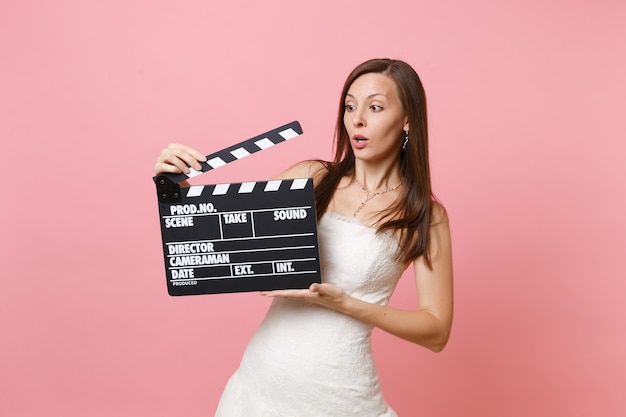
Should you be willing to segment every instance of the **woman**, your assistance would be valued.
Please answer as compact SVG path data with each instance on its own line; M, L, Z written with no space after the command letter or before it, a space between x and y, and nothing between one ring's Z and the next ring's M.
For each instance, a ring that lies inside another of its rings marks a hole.
M266 317L247 347L239 368L227 383L215 416L231 417L294 416L390 417L396 415L383 398L377 372L372 359L370 337L373 326L436 352L444 349L450 334L453 313L452 256L447 212L433 197L430 182L425 94L418 76L408 64L397 60L377 59L365 62L354 69L346 81L342 92L336 128L336 150L333 162L309 161L300 163L278 175L279 179L310 177L314 179L322 278L323 282L304 290L282 290L261 293L274 299ZM172 144L161 153L155 168L156 173L188 171L188 165L198 169L205 156L184 145ZM402 273L413 263L419 308L410 311L388 307L387 303Z

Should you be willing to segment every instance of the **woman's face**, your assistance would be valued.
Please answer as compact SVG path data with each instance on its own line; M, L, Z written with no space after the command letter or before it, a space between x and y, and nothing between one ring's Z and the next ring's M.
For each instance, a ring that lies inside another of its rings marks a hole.
M403 109L397 93L397 86L393 79L380 73L368 73L359 77L351 84L346 95L343 121L353 150L356 158L369 162L383 162L398 158L402 144L403 130L408 130L408 120Z

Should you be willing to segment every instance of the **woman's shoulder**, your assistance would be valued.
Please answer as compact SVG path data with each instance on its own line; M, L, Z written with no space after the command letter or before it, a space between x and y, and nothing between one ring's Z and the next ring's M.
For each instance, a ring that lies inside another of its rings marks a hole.
M274 177L274 179L284 179L307 178L312 178L317 182L328 170L328 162L317 160L307 160L298 163L285 170Z
M445 207L438 200L433 200L431 208L431 226L435 226L439 224L446 224L449 222L448 213Z

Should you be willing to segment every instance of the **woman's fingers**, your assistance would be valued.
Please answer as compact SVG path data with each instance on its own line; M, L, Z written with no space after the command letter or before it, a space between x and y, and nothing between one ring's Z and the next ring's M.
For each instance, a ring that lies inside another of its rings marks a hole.
M167 172L172 173L189 173L189 166L199 171L201 168L199 161L206 161L206 157L201 153L193 148L182 144L170 143L167 147L162 150L158 158L154 168L155 173L158 174Z

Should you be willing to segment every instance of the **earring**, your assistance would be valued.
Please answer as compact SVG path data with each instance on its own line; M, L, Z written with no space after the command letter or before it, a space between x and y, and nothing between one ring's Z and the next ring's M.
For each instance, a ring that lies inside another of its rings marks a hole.
M404 131L404 138L403 136L404 143L403 141L402 149L403 151L406 150L407 144L409 140L409 131L407 130Z

